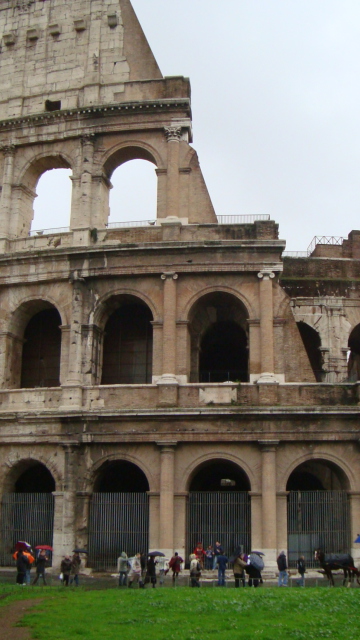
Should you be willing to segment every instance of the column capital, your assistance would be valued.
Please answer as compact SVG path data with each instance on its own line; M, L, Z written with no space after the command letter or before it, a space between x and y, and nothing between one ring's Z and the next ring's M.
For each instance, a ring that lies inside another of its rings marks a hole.
M275 278L275 274L273 271L269 270L261 270L257 275L260 280L267 280Z
M165 272L161 275L161 279L165 281L165 280L169 279L170 281L171 279L176 280L178 279L178 274L174 272Z
M167 140L167 142L171 142L174 141L179 142L181 138L182 132L182 128L181 126L171 125L173 126L168 126L164 127L165 136Z
M262 452L267 452L271 451L272 452L276 451L280 441L278 440L259 440L258 443L260 447Z
M96 139L96 135L93 133L89 133L91 134L88 134L81 136L81 144L84 145L90 144L94 144Z
M14 156L15 154L16 148L15 144L3 144L5 145L1 145L0 148L1 151L5 157L10 156Z

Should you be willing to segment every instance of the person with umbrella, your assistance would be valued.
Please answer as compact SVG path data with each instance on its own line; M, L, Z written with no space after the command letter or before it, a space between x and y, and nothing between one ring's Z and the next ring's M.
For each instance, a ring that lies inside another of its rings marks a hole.
M30 564L28 559L24 554L24 552L20 549L17 553L17 562L16 560L17 574L16 583L25 586L24 584L24 580L26 573L27 568L28 570L29 564Z
M25 577L25 581L27 586L29 586L31 582L31 575L30 573L32 564L36 561L32 551L29 543L20 541L15 545L15 551L13 555L13 559L17 562L18 554L20 549L22 550L23 554L28 560L29 564L26 570Z
M46 587L45 571L46 563L48 559L46 554L46 550L45 549L41 549L35 563L36 569L36 576L32 584L33 585L35 585L38 581L39 577L42 577L43 581L43 583Z

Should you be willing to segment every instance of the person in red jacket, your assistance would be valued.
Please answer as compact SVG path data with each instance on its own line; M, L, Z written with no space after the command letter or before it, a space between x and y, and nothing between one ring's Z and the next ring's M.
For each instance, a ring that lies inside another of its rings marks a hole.
M206 554L206 553L201 542L199 542L195 548L193 552L196 556L197 559L200 564L200 565L203 570L204 562L204 558Z
M171 567L173 574L172 579L173 581L174 586L181 569L181 564L183 563L183 559L179 556L178 552L175 552L174 556L170 559L169 564L169 570Z

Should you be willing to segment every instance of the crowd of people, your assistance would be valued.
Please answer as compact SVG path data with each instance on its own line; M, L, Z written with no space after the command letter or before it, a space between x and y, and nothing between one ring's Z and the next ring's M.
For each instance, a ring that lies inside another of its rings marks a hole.
M202 543L198 543L190 557L190 586L195 587L200 587L200 580L203 571L217 571L217 584L220 588L226 585L226 570L231 564L237 589L241 586L259 587L263 582L261 572L264 568L263 553L259 551L253 551L248 555L237 549L230 558L226 555L221 544L218 540L214 546L209 545L205 550ZM163 585L167 572L172 571L172 582L175 586L184 561L182 557L176 552L169 560L160 552L152 552L147 556L139 552L133 558L128 558L127 554L123 551L118 559L117 569L119 574L119 587L131 587L138 584L140 588L144 588L148 583L154 588L159 577L159 584ZM277 559L279 573L278 586L287 586L289 573L285 552L281 551ZM306 570L304 555L297 560L297 567L300 578L296 581L299 586L305 586L305 574Z
M47 586L46 577L46 568L49 564L49 557L44 549L40 549L37 554L30 549L26 550L20 549L13 554L13 557L16 562L16 568L17 572L16 579L16 583L24 586L35 585L41 577L43 585ZM64 586L68 586L74 583L77 587L79 584L79 575L81 564L81 558L78 552L74 552L73 556L66 555L61 563L61 567L60 580ZM31 570L35 566L35 577L31 584Z

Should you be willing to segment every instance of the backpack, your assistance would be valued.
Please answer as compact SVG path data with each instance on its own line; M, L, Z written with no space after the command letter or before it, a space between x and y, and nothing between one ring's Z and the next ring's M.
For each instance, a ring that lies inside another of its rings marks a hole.
M250 564L258 570L261 571L264 569L264 562L260 555L254 554L250 554L249 558L250 562Z

